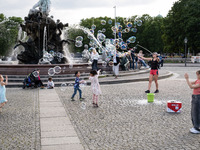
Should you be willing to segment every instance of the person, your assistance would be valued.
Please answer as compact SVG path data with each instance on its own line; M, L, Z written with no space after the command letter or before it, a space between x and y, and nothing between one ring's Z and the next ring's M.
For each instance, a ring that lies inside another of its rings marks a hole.
M147 64L145 62L142 58L144 55L142 50L140 50L138 54L139 63L140 61L143 66L144 64L144 67L148 68Z
M162 56L160 55L162 54L158 54L158 56L160 60L159 64L159 68L162 67L163 67L163 65L164 61Z
M187 73L184 75L187 83L190 88L193 89L193 92L191 106L192 104L191 109L191 117L193 126L194 127L190 129L190 132L196 134L200 134L200 70L196 72L197 78L198 79L194 82L190 82L189 79L189 77Z
M44 89L44 85L42 81L41 82L40 74L40 70L39 69L35 70L38 72L38 76L36 77L35 78L35 86L40 87L42 88L40 89Z
M75 101L74 98L77 92L78 89L79 93L79 100L81 101L85 99L83 98L82 97L82 92L80 88L79 84L84 82L85 81L80 81L80 75L81 75L79 71L76 71L75 73L76 79L75 77L74 91L74 92L71 98L72 101Z
M47 85L47 89L53 89L54 87L54 83L52 79L52 77L49 77Z
M6 94L6 90L5 85L9 84L8 83L8 78L6 75L6 79L4 83L4 79L2 75L0 75L0 114L2 111L2 107L7 103Z
M98 107L98 99L100 94L101 96L101 91L98 79L99 74L101 70L95 71L97 70L92 70L90 73L90 77L89 78L91 81L91 85L93 96L93 105L94 107Z
M136 51L132 48L131 50L130 48L130 55L129 53L130 59L130 69L133 69L134 71L135 67L135 64L134 63L136 59L135 52ZM136 70L137 68L137 61L136 63ZM133 66L132 67L132 65L133 65Z
M91 55L92 63L92 70L96 70L97 72L98 69L97 64L98 66L98 61L99 55L95 48L94 47Z
M113 72L115 76L115 79L118 78L119 72L120 58L118 52L118 50L115 55L113 57L113 64L114 62L113 68Z
M158 86L158 74L159 76L158 69L159 61L160 61L158 57L157 56L157 52L154 52L153 54L153 58L149 58L141 57L139 59L141 58L145 60L151 61L151 69L149 79L148 90L144 92L146 93L150 93L151 86L153 78L153 76L155 81L156 87L156 91L153 93L159 93Z

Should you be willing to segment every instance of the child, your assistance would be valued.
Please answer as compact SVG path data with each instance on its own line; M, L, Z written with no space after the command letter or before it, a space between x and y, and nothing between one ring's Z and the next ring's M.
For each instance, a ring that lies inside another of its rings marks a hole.
M94 107L98 107L98 97L101 93L101 91L99 83L98 78L100 71L101 70L95 71L97 70L92 70L90 73L90 77L89 78L91 81L91 85L93 96L93 105Z
M54 83L51 76L50 78L49 76L47 87L47 89L53 89L54 87Z
M151 61L151 69L150 73L149 80L148 90L144 92L146 93L150 93L151 83L152 85L153 78L153 76L155 81L156 87L156 91L153 93L159 93L158 86L158 73L159 75L158 71L159 61L160 61L158 57L157 56L157 52L154 52L153 54L153 58L150 58L140 57L145 60Z
M192 101L191 112L191 116L192 122L194 127L190 129L190 132L196 134L200 134L200 70L196 72L197 78L198 79L194 82L191 82L189 81L189 77L187 73L185 74L185 78L189 87L192 89L193 89Z
M82 92L79 86L79 84L84 82L85 81L80 81L80 77L79 79L80 75L80 72L76 71L75 73L76 79L75 77L74 91L74 92L71 98L72 101L76 101L74 99L75 94L76 95L78 89L80 98L79 100L81 101L85 99L83 98L82 97Z
M8 83L8 78L6 75L6 80L4 83L4 79L2 75L0 75L0 114L2 112L2 108L7 102L6 95L5 97L6 93L6 90L5 85L9 84Z

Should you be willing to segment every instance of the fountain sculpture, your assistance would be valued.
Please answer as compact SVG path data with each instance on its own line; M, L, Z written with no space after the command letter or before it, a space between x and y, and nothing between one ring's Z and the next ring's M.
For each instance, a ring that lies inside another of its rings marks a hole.
M18 54L17 58L19 61L19 63L26 64L37 64L42 62L43 63L47 62L53 64L61 64L68 62L67 58L63 56L65 56L65 51L63 50L64 44L69 44L74 40L62 40L61 37L62 31L64 27L68 27L68 23L64 24L59 20L58 19L56 23L53 19L53 16L49 17L50 8L50 4L51 4L50 0L39 0L39 2L35 4L31 10L29 12L28 16L24 18L25 22L23 22L25 23L20 25L23 31L27 33L28 39L26 42L18 41L19 43L13 48L17 48L20 44L24 47L24 51L23 51L19 54ZM50 55L49 57L54 59L46 60L49 58L44 58L45 53ZM39 10L35 8L39 7Z

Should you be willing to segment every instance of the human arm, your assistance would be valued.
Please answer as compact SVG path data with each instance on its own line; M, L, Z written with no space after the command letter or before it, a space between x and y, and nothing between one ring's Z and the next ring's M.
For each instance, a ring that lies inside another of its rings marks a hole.
M3 85L7 85L8 83L8 78L6 74L6 81L5 82L1 82L2 87Z
M101 69L100 68L97 72L98 77L100 74Z
M138 58L140 58L144 60L151 61L153 59L151 58L146 58L142 56L138 56Z
M192 89L200 88L200 84L195 85L195 82L191 82L189 81L189 77L187 73L184 75L184 76L189 87Z

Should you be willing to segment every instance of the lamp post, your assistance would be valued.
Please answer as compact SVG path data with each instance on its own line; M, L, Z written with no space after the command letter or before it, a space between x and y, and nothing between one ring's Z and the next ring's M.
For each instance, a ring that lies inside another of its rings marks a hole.
M186 66L187 54L187 44L188 40L186 36L184 40L185 46L185 68Z

